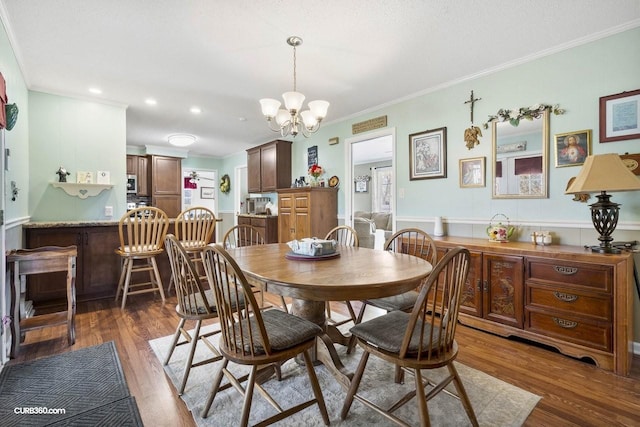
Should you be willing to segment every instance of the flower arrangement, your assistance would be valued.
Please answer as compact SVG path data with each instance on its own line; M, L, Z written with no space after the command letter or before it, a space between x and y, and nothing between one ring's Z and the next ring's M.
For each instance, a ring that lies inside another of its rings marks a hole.
M529 107L522 107L518 109L500 109L496 115L490 115L488 121L482 125L484 129L488 129L490 122L497 121L503 122L508 121L513 126L517 126L522 119L531 120L539 118L545 110L550 110L553 114L558 115L564 114L565 110L558 107L560 105L536 104Z
M308 170L308 174L312 176L312 177L316 179L320 177L324 172L323 168L317 164L313 164Z

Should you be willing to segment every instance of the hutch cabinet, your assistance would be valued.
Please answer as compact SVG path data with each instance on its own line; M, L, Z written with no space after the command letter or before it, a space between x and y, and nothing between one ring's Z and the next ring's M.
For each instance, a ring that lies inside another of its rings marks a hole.
M337 188L320 187L306 187L302 188L278 189L278 223L279 243L285 243L292 240L313 237L324 238L329 231L337 225Z
M254 193L273 192L280 188L287 188L291 186L291 141L276 140L269 143L247 150L248 193Z
M563 354L578 358L588 358L601 368L613 371L619 375L629 375L632 361L633 321L633 256L629 251L618 254L598 254L579 246L556 245L538 246L522 242L494 243L481 239L454 237L435 237L435 242L440 252L458 246L466 247L472 254L470 273L462 299L459 320L466 325L504 336L516 336L553 347Z
M174 218L181 212L181 189L182 179L181 158L158 156L150 156L150 161L148 174L151 185L151 205L165 211L170 218Z

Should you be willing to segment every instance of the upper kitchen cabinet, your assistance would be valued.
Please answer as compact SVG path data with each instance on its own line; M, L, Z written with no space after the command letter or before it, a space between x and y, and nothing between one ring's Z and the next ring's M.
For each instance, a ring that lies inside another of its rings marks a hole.
M137 187L136 191L136 195L141 196L149 196L149 188L148 184L149 180L148 171L148 160L147 156L127 155L126 158L126 174L136 176Z
M276 140L247 150L248 188L249 193L255 193L272 192L279 188L289 188L291 184L291 141Z

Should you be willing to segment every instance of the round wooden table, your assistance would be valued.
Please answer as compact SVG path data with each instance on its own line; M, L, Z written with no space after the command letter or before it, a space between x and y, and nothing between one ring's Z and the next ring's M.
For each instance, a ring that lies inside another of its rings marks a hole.
M400 294L416 288L428 276L432 269L431 264L423 259L409 255L365 248L339 247L340 256L321 260L293 260L286 257L290 250L287 244L270 244L228 249L252 285L261 287L268 292L293 298L292 313L322 326L327 333L321 336L316 351L317 360L325 364L343 385L348 387L352 373L346 372L334 348L335 343L346 344L349 340L335 328L326 324L325 301L342 301L372 299Z

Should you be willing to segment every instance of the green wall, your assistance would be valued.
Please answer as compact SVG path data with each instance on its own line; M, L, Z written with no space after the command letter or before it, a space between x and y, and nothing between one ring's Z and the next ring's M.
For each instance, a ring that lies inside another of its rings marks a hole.
M126 210L126 123L125 108L31 91L29 95L29 167L30 173L29 198L29 208L32 221L118 219ZM75 183L77 171L109 171L113 188L102 192L97 196L84 199L68 195L61 189L52 187L49 183L57 181L56 171L63 165L71 174L66 181ZM112 206L114 213L113 217L104 216L104 206Z

